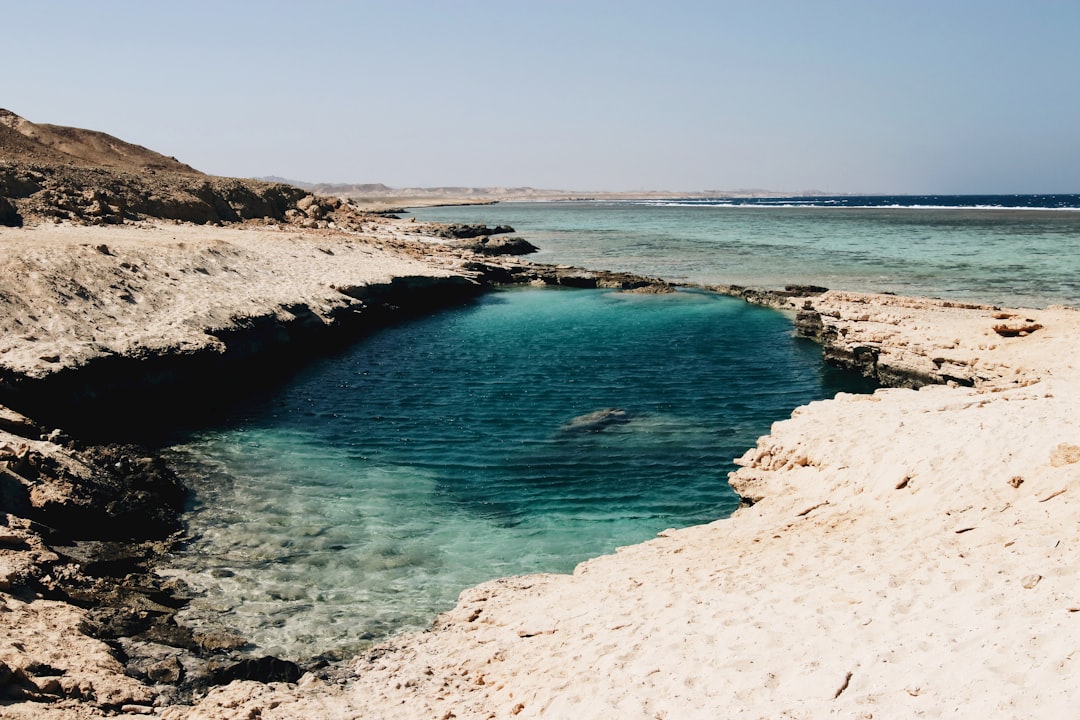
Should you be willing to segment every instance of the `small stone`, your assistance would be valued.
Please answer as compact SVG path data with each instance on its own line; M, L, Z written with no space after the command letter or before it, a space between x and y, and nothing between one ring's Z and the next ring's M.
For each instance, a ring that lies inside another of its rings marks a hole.
M62 696L64 693L60 677L54 677L53 676L36 678L34 683L40 692L49 695Z
M1043 576L1036 574L1032 574L1022 578L1022 586L1026 589L1031 589L1035 587L1041 580Z
M181 680L184 670L183 666L177 657L172 656L150 666L146 673L152 682L165 684L176 684Z
M194 637L195 641L202 649L213 652L235 650L241 648L247 644L247 640L242 636L237 633L222 630L203 633L196 633Z

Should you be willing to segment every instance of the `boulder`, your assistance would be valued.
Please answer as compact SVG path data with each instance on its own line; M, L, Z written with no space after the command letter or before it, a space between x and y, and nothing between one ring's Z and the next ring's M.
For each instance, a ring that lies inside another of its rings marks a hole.
M498 226L494 228L489 228L485 225L481 224L450 224L436 231L434 234L440 237L456 239L465 239L502 234L506 234L514 232L513 228L509 226Z
M302 673L299 667L296 663L271 656L265 656L257 659L246 659L221 669L216 673L214 678L215 684L227 684L235 680L247 680L266 683L273 682L295 683L300 677Z
M529 254L539 251L535 245L520 237L496 238L485 236L457 244L462 248L483 255L500 256L511 255L516 256Z

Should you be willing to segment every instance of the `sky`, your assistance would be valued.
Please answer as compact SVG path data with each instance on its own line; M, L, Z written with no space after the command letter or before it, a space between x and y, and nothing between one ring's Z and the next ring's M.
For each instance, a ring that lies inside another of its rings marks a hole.
M1080 193L1080 4L1073 0L893 1L875 0L656 2L469 0L238 1L0 0L2 23L0 105L33 121L97 129L177 158L207 173L241 177L277 176L311 182L384 183L393 187L496 186L596 190L762 190L873 193Z

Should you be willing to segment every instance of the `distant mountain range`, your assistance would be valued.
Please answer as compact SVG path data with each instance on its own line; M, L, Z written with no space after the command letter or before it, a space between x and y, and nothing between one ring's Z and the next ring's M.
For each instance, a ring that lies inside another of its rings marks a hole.
M262 181L288 184L317 194L350 198L389 201L423 200L427 204L441 201L466 200L473 202L491 202L517 200L569 200L641 198L727 198L750 197L788 197L794 194L755 189L728 190L678 191L657 190L620 192L553 189L541 189L530 187L481 187L457 186L394 188L381 183L314 183L295 180L277 176L255 178ZM797 193L801 196L824 195L818 191L806 191Z

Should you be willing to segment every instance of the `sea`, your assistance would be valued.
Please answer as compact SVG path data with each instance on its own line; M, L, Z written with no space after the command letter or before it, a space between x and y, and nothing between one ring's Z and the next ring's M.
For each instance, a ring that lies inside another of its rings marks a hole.
M467 587L506 575L572 571L577 562L655 537L662 530L721 520L739 505L726 480L737 458L796 407L843 392L870 392L872 385L823 365L819 347L794 335L790 316L691 286L667 296L529 287L493 291L476 300L373 332L353 345L312 363L261 395L240 400L225 417L176 439L166 452L194 489L186 523L190 539L161 572L185 580L197 596L179 618L193 628L229 627L246 636L258 652L294 659L346 656L400 631L424 628ZM1080 195L1045 196L903 196L521 203L420 209L409 214L422 221L508 225L539 248L535 262L634 272L699 286L815 284L832 288L936 296L1016 306L1080 305Z

